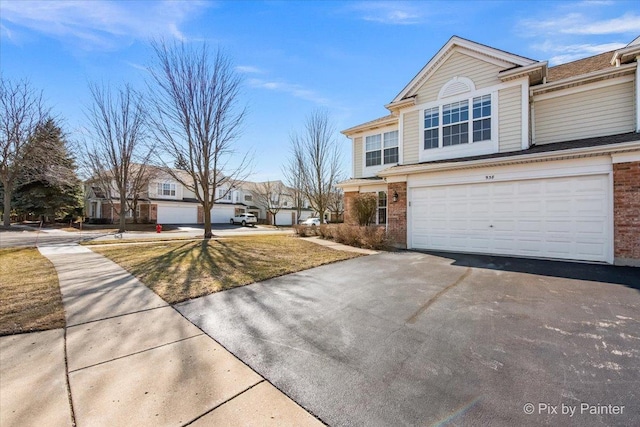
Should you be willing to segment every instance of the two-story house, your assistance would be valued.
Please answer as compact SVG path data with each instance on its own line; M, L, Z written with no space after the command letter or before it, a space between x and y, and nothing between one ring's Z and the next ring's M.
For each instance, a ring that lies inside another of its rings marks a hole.
M640 265L640 88L639 79L640 37L621 49L553 67L545 63L453 36L387 106L390 114L342 131L351 140L353 153L352 178L339 185L345 190L346 222L354 222L348 213L354 196L365 191L378 194L377 223L383 225L399 246L414 249L494 254Z
M263 221L268 224L274 224L274 218L267 208L267 192L272 193L269 195L271 211L277 211L276 215L275 222L279 226L296 224L300 221L312 216L313 212L308 201L302 196L302 204L300 207L300 218L298 218L298 209L295 195L295 190L286 186L282 181L270 181L268 188L265 182L243 182L238 185L238 192L244 203L249 205L247 211L254 214L258 219Z
M203 210L194 193L172 177L159 169L154 171L146 189L138 193L139 200L137 210L137 216L140 222L148 222L162 224L202 224L204 220ZM91 184L89 180L86 190L86 199L87 215L90 221L97 219L103 222L118 222L120 209L119 202L119 194L113 184L109 195L104 189ZM216 190L218 199L211 212L211 223L229 223L230 219L237 214L246 211L249 205L241 201L242 197L241 191L234 189L229 190L229 185L223 182ZM133 218L133 214L129 209L125 209L125 215L129 218Z

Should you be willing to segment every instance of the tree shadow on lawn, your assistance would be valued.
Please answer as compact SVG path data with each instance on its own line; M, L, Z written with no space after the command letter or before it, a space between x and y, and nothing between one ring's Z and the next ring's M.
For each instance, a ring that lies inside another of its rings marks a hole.
M265 246L241 242L226 242L222 240L204 240L200 242L188 242L169 248L166 252L152 256L146 260L139 262L126 256L120 260L132 273L169 303L173 304L193 298L275 277L302 269L299 263L293 263L278 251Z

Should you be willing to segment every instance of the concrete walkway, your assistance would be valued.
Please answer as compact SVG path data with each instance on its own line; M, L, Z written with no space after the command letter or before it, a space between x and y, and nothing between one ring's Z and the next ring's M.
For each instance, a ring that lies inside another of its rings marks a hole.
M39 247L40 252L52 261L58 273L67 322L66 331L56 331L5 338L1 339L3 380L2 391L2 426L23 425L72 425L75 420L77 426L152 426L173 425L312 426L324 425L182 316L147 287L116 264L84 247L73 245ZM40 334L46 334L46 355L31 358L30 338L39 339ZM43 389L56 396L44 406L31 396L42 394ZM52 372L44 389L37 377L29 378L43 369ZM5 358L11 362L9 382L5 381ZM8 390L18 398L4 400ZM68 377L70 406L65 384ZM24 340L18 347L14 341Z
M301 238L304 240L324 246L332 249L363 254L368 255L379 253L378 251L363 248L359 248L346 245L342 244L329 240L322 239L316 235L315 237L311 237Z

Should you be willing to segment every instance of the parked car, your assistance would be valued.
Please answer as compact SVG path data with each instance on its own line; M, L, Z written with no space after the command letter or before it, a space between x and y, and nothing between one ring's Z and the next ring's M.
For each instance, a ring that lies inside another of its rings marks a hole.
M241 214L236 216L232 218L231 217L230 223L233 224L240 224L243 226L245 226L249 224L253 226L257 223L257 219L255 215L250 213L243 213Z
M321 222L319 218L307 218L307 219L301 222L301 225L311 226L312 227L318 226L322 223Z

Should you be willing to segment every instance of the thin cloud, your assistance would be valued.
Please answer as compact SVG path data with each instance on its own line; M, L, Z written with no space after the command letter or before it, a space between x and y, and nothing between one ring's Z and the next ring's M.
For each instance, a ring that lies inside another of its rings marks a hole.
M254 66L244 65L240 65L235 67L235 70L240 73L251 74L263 74L264 72L263 70L259 68Z
M577 44L563 45L548 41L546 42L531 46L535 49L550 55L549 61L550 65L556 65L565 63L621 48L627 45L623 43L583 44Z
M601 20L596 20L581 13L570 13L561 17L544 20L534 19L528 19L520 22L520 27L523 28L525 35L533 36L544 35L548 36L552 34L577 35L603 35L626 34L636 34L640 32L640 15L632 12L629 12L619 17Z
M284 82L269 81L254 78L248 80L247 83L251 86L257 88L286 93L298 98L306 100L325 106L329 104L329 100L326 98L321 96L314 91L297 84L292 84Z
M2 26L11 26L11 30L17 32L25 29L69 43L84 50L112 50L125 43L130 43L136 39L146 39L153 36L169 34L179 40L187 40L180 26L209 4L198 1L165 1L156 3L142 2L92 1L88 2L57 0L59 1L2 2ZM10 34L10 29L2 32Z
M425 17L422 11L424 5L417 3L395 2L386 2L362 2L352 5L349 9L357 13L359 18L366 21L374 22L393 25L412 25L422 23Z

